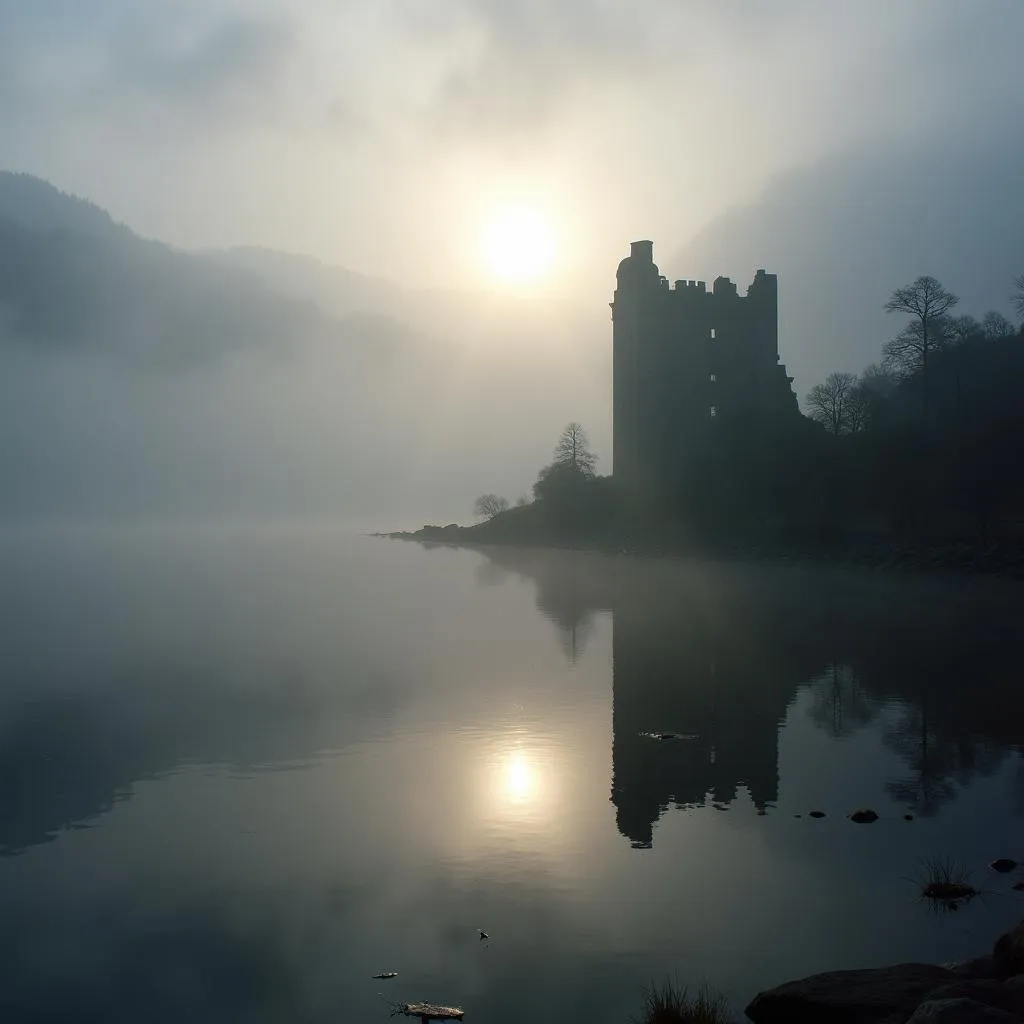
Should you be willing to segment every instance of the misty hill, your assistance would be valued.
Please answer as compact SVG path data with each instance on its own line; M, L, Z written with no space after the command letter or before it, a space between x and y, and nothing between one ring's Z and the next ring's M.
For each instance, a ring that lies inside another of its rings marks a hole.
M218 266L155 241L142 239L88 201L66 195L47 183L26 175L0 173L0 300L2 339L35 345L122 349L128 354L178 363L192 358L213 356L236 347L273 346L284 349L299 336L334 336L350 340L360 338L395 345L403 332L376 319L349 323L331 320L312 300L269 287L264 276L240 267Z
M224 250L202 250L194 255L210 266L254 276L276 291L313 302L323 311L339 317L354 311L372 312L394 307L399 288L392 282L362 274L343 267L328 265L313 257L256 246L239 246Z
M300 257L257 250L195 255L140 237L97 207L26 175L0 175L0 518L177 516L328 517L378 526L465 516L480 490L526 493L565 421L576 415L607 435L607 348L558 311L439 294L432 306L419 293Z
M61 191L48 182L28 174L0 171L0 221L10 221L28 231L47 233L70 231L98 238L125 237L131 236L130 229L115 222L108 212L87 200Z
M671 278L730 276L744 289L758 266L779 274L781 358L796 375L795 386L800 397L833 370L857 372L878 359L882 343L897 334L903 323L881 309L893 290L926 273L936 277L962 300L955 312L980 316L992 308L1009 315L1013 278L1024 271L1024 208L1020 167L1008 144L978 145L961 136L911 151L897 147L836 157L800 168L776 179L749 206L735 207L711 223L666 261L661 270Z

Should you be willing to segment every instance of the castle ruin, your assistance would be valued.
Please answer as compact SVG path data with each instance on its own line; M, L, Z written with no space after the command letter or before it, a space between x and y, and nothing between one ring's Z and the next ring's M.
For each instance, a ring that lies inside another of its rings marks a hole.
M799 416L797 400L778 352L777 276L759 269L744 297L727 277L718 277L709 292L704 281L677 280L672 288L653 260L653 242L646 240L632 242L630 255L619 264L612 308L613 332L613 476L631 490L661 490L677 479L689 459L713 457L718 438L746 435L763 443L779 424Z

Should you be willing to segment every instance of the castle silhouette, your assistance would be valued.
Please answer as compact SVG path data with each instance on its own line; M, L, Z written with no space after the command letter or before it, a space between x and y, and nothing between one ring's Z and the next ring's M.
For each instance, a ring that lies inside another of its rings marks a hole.
M611 305L613 325L613 474L618 482L633 489L657 490L677 477L688 460L713 453L717 438L743 431L765 437L799 417L798 401L778 352L778 277L759 269L744 297L727 277L718 277L709 292L704 281L677 280L672 288L654 262L651 240L631 242L631 253L618 265L616 290Z

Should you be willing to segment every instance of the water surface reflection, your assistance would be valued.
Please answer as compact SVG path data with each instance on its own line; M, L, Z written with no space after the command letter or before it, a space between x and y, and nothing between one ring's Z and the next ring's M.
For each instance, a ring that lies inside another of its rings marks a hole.
M491 549L487 558L536 581L538 607L577 648L594 611L607 610L613 614L614 741L612 798L620 831L637 846L649 846L658 817L669 807L731 804L742 790L760 812L779 803L778 733L802 688L812 693L808 717L835 739L846 739L880 720L883 744L900 758L902 773L886 780L886 793L907 812L932 817L975 777L995 775L1024 739L1024 698L1016 686L1021 602L1016 584L832 571L609 559L593 555ZM657 742L645 733L674 732L689 737L686 742Z
M333 533L211 531L28 537L1 544L0 609L9 625L0 660L0 1002L5 1019L314 1021L385 1018L373 972L400 971L386 997L462 1002L475 1021L550 1018L624 1021L637 1007L643 985L663 973L710 980L740 1004L759 987L815 969L972 953L1022 910L1011 876L983 880L994 896L944 920L927 916L904 881L922 854L963 856L979 873L993 856L1022 853L1021 699L1014 688L1020 589L985 583L742 566L654 563L567 553L430 550ZM842 814L866 802L883 816L873 827L852 826ZM648 731L674 731L696 739L653 741Z

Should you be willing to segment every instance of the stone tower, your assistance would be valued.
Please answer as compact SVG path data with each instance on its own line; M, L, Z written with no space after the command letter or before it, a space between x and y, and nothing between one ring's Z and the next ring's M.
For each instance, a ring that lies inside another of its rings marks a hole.
M744 430L762 433L785 418L799 416L796 398L778 352L777 277L759 269L744 297L727 277L718 277L709 292L704 281L677 280L672 288L653 260L653 242L646 240L632 242L630 255L619 264L612 308L613 332L613 476L631 490L660 490L677 477L685 459L714 450L716 437Z

